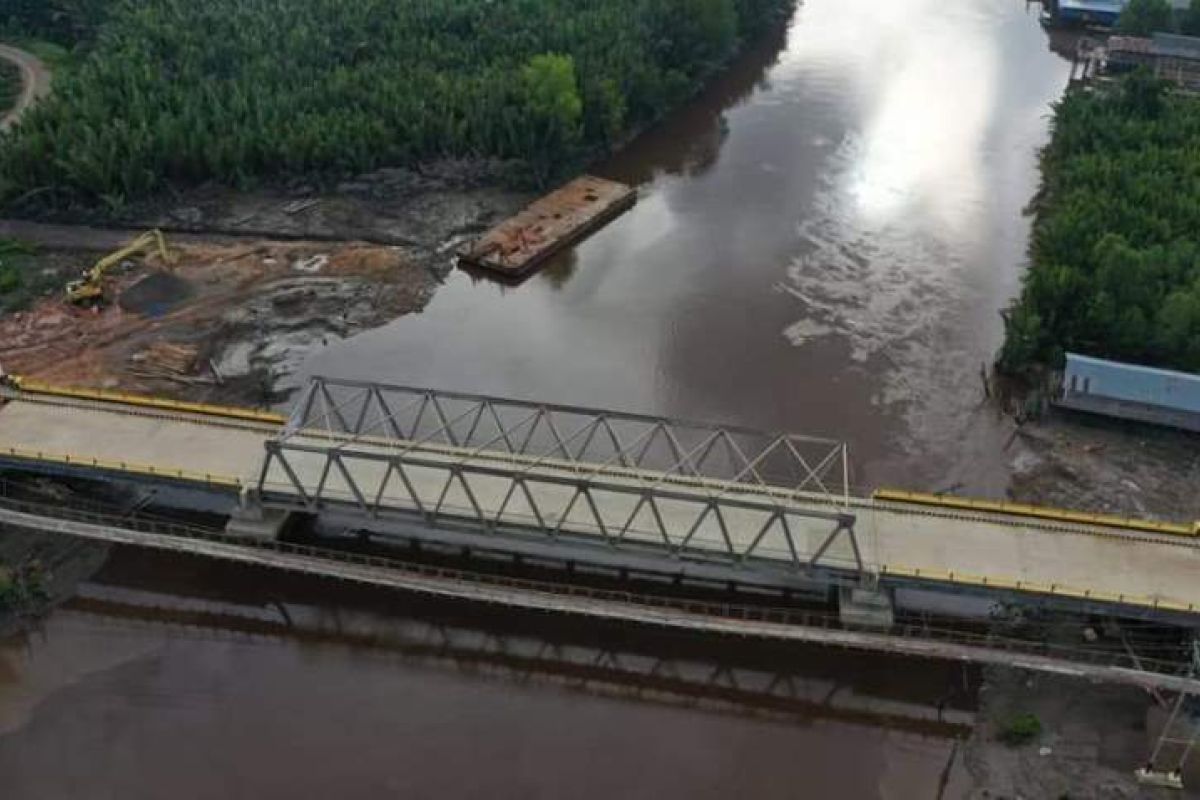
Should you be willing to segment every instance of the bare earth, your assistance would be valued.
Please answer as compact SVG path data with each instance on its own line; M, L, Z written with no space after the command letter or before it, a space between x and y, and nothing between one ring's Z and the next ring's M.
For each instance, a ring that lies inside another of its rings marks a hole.
M339 244L261 241L232 244L172 244L177 263L165 266L154 256L132 263L109 281L108 294L114 300L101 309L72 308L57 294L42 299L29 310L0 318L0 361L8 371L66 385L83 385L260 404L270 400L270 387L279 376L292 372L308 351L334 337L379 324L422 307L433 289L433 278L396 248L356 243ZM79 253L81 264L96 254Z

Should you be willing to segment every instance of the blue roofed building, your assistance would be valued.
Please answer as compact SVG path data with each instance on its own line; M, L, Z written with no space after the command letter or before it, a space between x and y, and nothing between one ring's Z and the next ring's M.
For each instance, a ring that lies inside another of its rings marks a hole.
M1105 25L1109 26L1114 25L1125 5L1125 0L1058 0L1056 15L1059 21L1089 25Z
M1171 426L1200 432L1200 375L1116 362L1074 354L1067 354L1060 395L1055 404L1070 409Z
M1058 0L1053 6L1052 16L1060 23L1104 26L1113 26L1129 0ZM1178 11L1189 7L1190 0L1169 0L1170 5Z

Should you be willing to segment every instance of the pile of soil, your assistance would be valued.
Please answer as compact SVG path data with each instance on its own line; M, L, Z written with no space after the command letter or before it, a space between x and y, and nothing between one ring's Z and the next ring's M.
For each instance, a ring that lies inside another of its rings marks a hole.
M124 311L155 318L160 317L193 295L193 287L185 280L174 273L162 271L154 271L146 275L122 292L118 303Z

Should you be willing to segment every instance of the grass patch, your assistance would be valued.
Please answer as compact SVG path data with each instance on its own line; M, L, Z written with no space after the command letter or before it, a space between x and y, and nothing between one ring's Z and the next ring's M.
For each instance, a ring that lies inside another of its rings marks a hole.
M0 239L0 312L8 312L24 307L30 300L31 281L26 280L26 275L33 269L35 250L31 245L12 239Z
M61 71L74 65L78 59L72 51L66 47L52 42L36 39L20 39L15 42L15 46L35 56L45 63L48 68L55 72Z
M999 732L999 740L1007 745L1015 747L1031 743L1042 733L1042 725L1038 717L1031 713L1022 713L1014 716L1005 722Z

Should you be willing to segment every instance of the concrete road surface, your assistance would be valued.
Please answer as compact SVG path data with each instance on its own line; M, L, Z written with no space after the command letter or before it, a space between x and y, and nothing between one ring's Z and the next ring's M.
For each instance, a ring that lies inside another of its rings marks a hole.
M988 514L934 512L863 500L850 501L866 565L890 575L917 575L923 579L1006 589L1017 585L1024 590L1099 601L1200 610L1200 543L1188 537L1144 534ZM125 408L117 404L15 398L0 407L0 455L38 453L154 467L168 473L179 469L256 483L265 453L265 442L280 431L273 426L216 424L208 419ZM481 474L470 481L474 502L461 490L447 492L448 465L464 458L474 466L494 466L513 457L418 445L406 455L408 476L422 506L433 508L441 502L443 514L473 519L475 502L487 517L528 514L523 503L505 505L510 479ZM387 480L384 463L364 457L367 452L409 449L398 443L360 444L340 451L344 465L364 493L386 508L407 509L416 506L403 481ZM574 472L549 461L523 471L544 514L563 521L562 529L596 536L597 524L580 508L568 509L571 491L538 479L569 478ZM293 473L310 496L323 484L322 498L354 503L353 494L338 470L327 470L324 452L288 454ZM676 535L691 529L708 490L674 485L675 499L657 504L665 525ZM802 556L811 556L829 531L830 523L803 515L804 499L787 500L789 521ZM617 531L633 512L630 492L596 491L595 498L606 527ZM727 516L735 549L742 552L762 526L765 512L731 511ZM277 461L268 470L266 488L284 497L300 493ZM761 557L788 561L787 547L777 530L754 551ZM720 533L707 523L696 530L690 546L718 550L724 547ZM644 517L627 531L624 539L654 542L662 536ZM291 443L330 446L324 438L299 433ZM844 540L828 552L834 562L847 563ZM637 479L608 475L604 482L639 488ZM768 489L756 487L742 494L770 494Z

